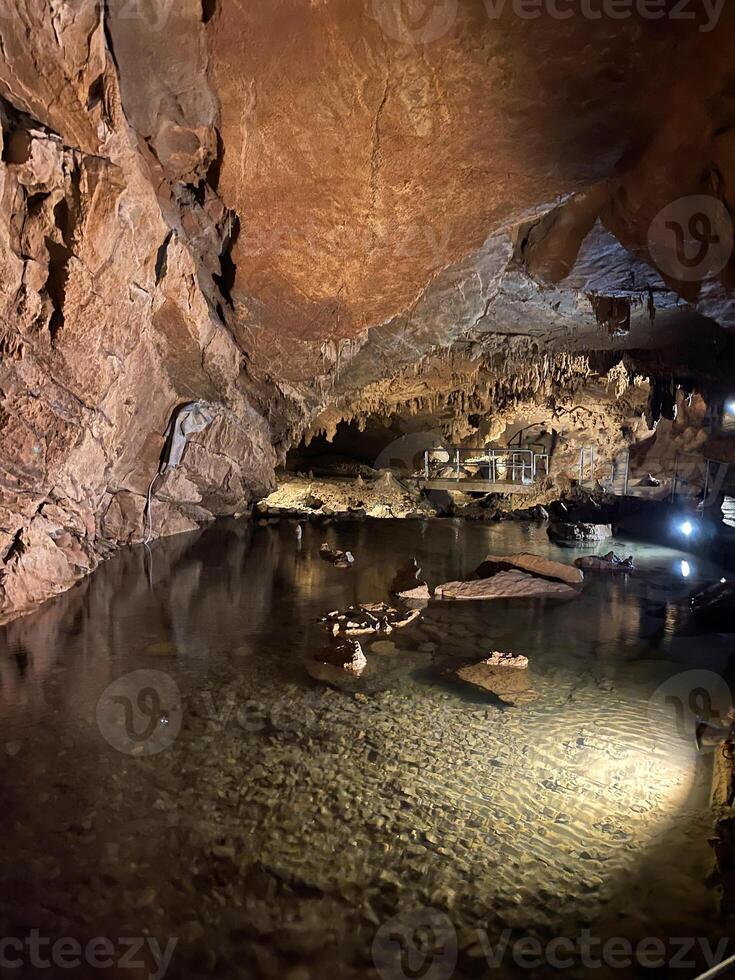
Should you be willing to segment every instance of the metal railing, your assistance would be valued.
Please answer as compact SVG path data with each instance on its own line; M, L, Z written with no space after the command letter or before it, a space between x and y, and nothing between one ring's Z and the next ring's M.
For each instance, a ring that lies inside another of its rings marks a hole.
M466 449L457 447L426 450L424 454L424 479L446 479L480 481L486 481L490 484L497 483L511 483L532 484L541 476L547 476L549 471L549 458L547 453L537 453L529 449Z

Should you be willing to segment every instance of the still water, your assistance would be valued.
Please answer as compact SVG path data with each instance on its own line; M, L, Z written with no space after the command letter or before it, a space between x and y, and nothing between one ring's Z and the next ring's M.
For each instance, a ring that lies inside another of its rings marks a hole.
M718 579L722 571L704 560L665 548L615 541L617 553L636 554L636 576L588 575L582 596L569 603L431 602L416 623L390 636L398 649L377 654L364 642L369 667L352 692L325 688L309 678L302 664L305 653L324 642L319 616L352 603L383 600L396 566L415 555L430 585L468 575L487 554L527 550L570 562L581 552L552 546L542 528L512 522L493 525L436 520L305 525L301 540L290 522L260 526L237 520L120 553L75 589L0 631L1 937L45 937L48 968L39 949L11 946L23 970L0 963L0 976L66 974L50 944L64 938L83 949L75 976L352 977L549 976L561 972L547 963L531 966L496 945L529 936L544 945L554 937L693 938L715 942L719 935L709 801L713 756L697 754L692 735L693 692L723 714L730 704L725 675L734 637L696 632L678 603L698 584ZM528 655L537 700L514 708L454 680L454 669L497 650ZM638 968L577 963L562 970L569 976L636 976ZM356 555L353 568L336 569L317 555L323 540ZM107 938L109 955L89 952L90 941ZM417 922L430 937L405 938ZM500 958L488 965L488 942Z

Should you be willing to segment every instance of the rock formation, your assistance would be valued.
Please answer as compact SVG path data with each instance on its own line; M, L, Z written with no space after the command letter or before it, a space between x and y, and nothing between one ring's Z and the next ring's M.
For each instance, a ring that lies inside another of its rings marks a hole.
M486 578L510 569L518 569L538 577L552 581L558 581L574 587L581 587L584 579L583 572L579 568L533 554L524 553L505 556L488 555L477 569L475 574L480 578Z
M411 600L428 600L430 596L429 588L426 582L420 578L421 570L415 558L411 558L398 569L389 587L390 593L400 598Z
M333 0L241 5L196 0L55 4L47 0L19 0L0 22L0 422L0 617L13 616L73 583L121 544L193 528L217 515L241 513L274 488L274 467L302 436L333 430L339 420L441 407L445 428L466 429L479 404L486 414L516 404L557 405L617 366L627 375L664 379L651 388L650 419L671 415L672 383L706 384L712 373L701 338L733 324L731 256L689 272L654 234L661 209L696 194L715 202L713 227L725 243L735 175L732 108L734 11L723 10L716 30L706 21L582 19L518 18L509 4L493 16L480 0L457 0L414 25L400 0ZM190 438L180 464L153 485L173 414L190 401L206 403L213 422ZM688 355L692 336L703 363Z
M535 577L517 570L511 570L498 573L490 577L466 581L454 581L441 584L436 587L435 594L436 598L459 600L476 600L522 598L534 599L539 598L570 599L579 594L577 589L565 584Z
M348 685L358 679L364 671L368 664L360 644L357 640L341 637L334 640L332 644L323 648L307 658L305 664L308 673L316 680L340 687Z
M456 672L457 677L464 682L492 693L504 700L517 705L534 701L537 696L532 686L528 657L503 652L494 652L486 659L478 663L461 667Z

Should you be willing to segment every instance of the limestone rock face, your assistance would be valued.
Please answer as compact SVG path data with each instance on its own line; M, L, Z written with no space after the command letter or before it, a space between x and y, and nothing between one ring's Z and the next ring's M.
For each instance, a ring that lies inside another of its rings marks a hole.
M732 262L693 281L650 246L647 233L658 211L676 197L707 193L731 211L735 166L731 122L733 9L725 9L715 30L700 22L588 19L518 18L509 3L495 16L481 0L456 0L414 23L401 0L277 0L268 4L160 2L18 0L2 19L0 55L0 617L10 616L67 587L121 544L193 528L217 515L239 513L274 488L274 466L303 434L386 401L410 413L421 399L440 399L466 421L465 377L505 375L506 388L484 385L487 402L502 403L508 389L530 400L567 383L580 352L670 349L672 336L733 321ZM147 515L146 497L164 448L164 433L177 407L199 399L210 405L214 422L190 439L180 466L157 480ZM431 373L460 359L464 370Z

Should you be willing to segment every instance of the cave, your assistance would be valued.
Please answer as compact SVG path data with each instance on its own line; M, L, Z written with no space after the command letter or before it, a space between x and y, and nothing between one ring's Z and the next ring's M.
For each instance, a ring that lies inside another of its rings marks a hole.
M735 334L735 7L720 0L288 0L271 3L18 0L0 15L0 749L0 974L4 976L390 980L549 977L723 977L735 974Z

